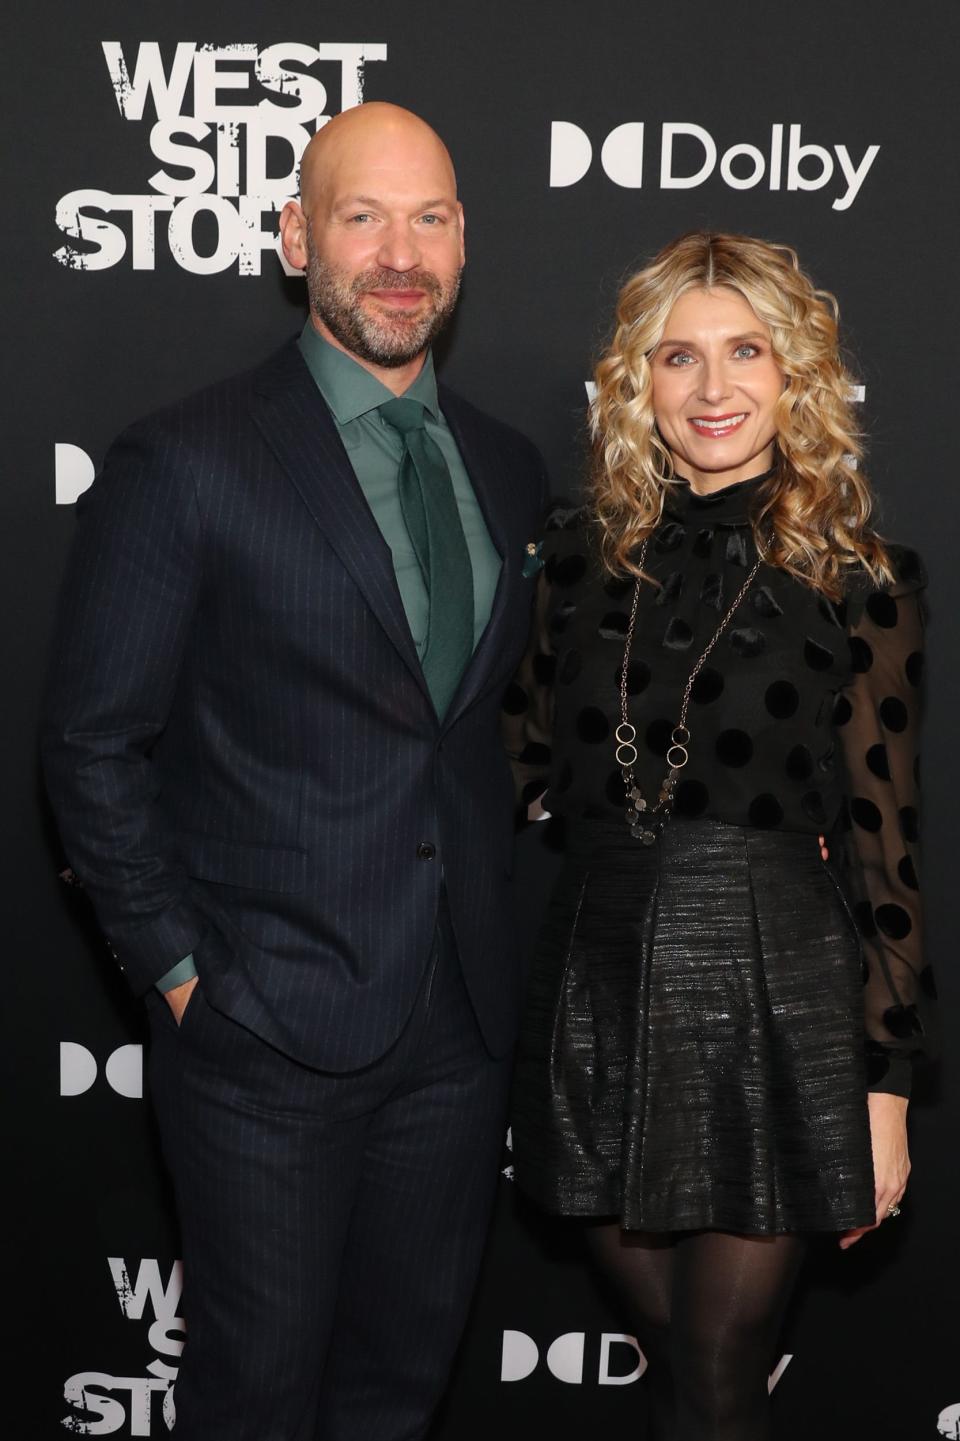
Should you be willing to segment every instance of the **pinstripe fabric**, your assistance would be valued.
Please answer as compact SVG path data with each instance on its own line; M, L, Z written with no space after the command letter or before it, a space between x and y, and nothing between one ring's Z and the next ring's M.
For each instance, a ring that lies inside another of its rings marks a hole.
M292 1062L210 1007L201 988L194 993L179 1031L163 1000L151 996L150 1084L182 1219L187 1341L175 1393L178 1441L412 1441L423 1436L440 1395L464 1322L493 1200L510 1062L488 1056L464 988L448 920L443 915L433 953L402 1035L380 1061L352 1075L323 1074Z
M385 1053L409 1015L431 944L442 870L467 985L488 1047L502 1054L516 1034L519 980L508 893L511 846L511 781L498 734L499 699L526 642L531 586L522 576L523 546L537 534L544 493L543 467L529 442L440 387L441 406L456 439L503 565L491 619L442 724L434 716L405 618L390 557L324 405L294 342L256 371L213 387L130 429L112 448L101 476L78 504L78 536L64 588L42 736L44 764L68 855L134 988L141 993L190 950L211 1003L290 1057L331 1071L354 1069ZM435 859L421 859L423 841L435 848Z
M390 555L299 349L292 342L256 372L209 389L126 432L78 507L78 536L65 584L45 710L41 749L66 848L134 989L147 993L152 1019L151 1081L183 1229L188 1337L177 1393L179 1437L223 1441L412 1441L423 1434L461 1330L493 1195L520 985L508 898L513 790L499 735L500 697L526 643L532 588L522 574L523 546L536 535L544 497L543 467L530 443L441 388L440 399L503 564L490 621L442 723L437 721L407 625ZM201 977L180 1030L151 984L191 950Z

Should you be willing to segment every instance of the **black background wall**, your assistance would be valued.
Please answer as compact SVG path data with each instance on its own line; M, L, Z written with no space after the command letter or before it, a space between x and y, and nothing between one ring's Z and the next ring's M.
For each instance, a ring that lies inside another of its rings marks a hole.
M303 323L303 282L285 276L270 241L299 145L325 115L360 97L393 99L426 115L453 149L468 217L469 265L462 306L441 360L447 381L531 435L547 456L557 493L576 489L581 472L585 387L621 279L665 240L697 224L731 228L793 243L818 281L840 295L886 533L921 550L932 575L925 874L931 955L940 968L947 1061L913 1107L914 1176L902 1217L846 1255L822 1245L787 1326L775 1392L779 1436L911 1440L960 1435L956 1334L958 1175L951 1145L960 1119L953 1037L960 1007L953 956L958 608L956 463L957 7L946 0L919 0L884 19L876 3L545 3L274 3L94 3L17 8L4 39L7 175L3 190L6 471L2 491L3 670L5 1041L7 1322L4 1436L52 1441L59 1435L164 1436L163 1402L179 1353L177 1238L147 1105L140 1095L141 1017L120 986L83 901L57 881L58 850L40 794L34 740L38 694L55 595L73 524L71 502L127 421L264 355ZM477 1304L437 1438L643 1436L644 1381L623 1320L585 1273L572 1231L527 1213L506 1176ZM531 934L557 862L541 827L522 838L519 882ZM142 94L154 51L162 90ZM281 66L316 83L280 82Z

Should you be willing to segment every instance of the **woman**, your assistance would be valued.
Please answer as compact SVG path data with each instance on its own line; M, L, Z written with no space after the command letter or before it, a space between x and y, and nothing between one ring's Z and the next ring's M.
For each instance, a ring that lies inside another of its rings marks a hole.
M518 1183L549 1212L585 1219L589 1250L627 1302L649 1363L650 1398L664 1437L749 1441L769 1435L767 1378L780 1319L810 1236L835 1232L844 1248L900 1209L909 1169L905 1121L911 1060L925 1048L917 886L915 747L922 659L921 570L915 555L884 543L869 525L871 503L851 409L851 383L838 354L836 302L805 278L791 250L744 237L699 233L676 240L622 289L613 340L599 366L592 424L597 459L588 506L556 517L544 547L536 635L506 709L529 798L544 788L536 769L552 749L544 811L567 816L568 853L534 960L517 1080L513 1142ZM822 856L817 833L829 835L830 862Z

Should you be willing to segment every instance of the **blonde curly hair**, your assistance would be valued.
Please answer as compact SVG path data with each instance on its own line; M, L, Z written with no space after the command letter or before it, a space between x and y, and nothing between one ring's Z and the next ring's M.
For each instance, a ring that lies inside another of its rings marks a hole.
M675 302L686 290L727 287L739 292L770 331L773 356L786 381L776 408L776 471L759 493L753 526L758 549L766 561L834 599L841 597L845 570L862 565L879 584L893 578L885 545L869 526L872 504L870 488L859 463L863 452L852 408L852 380L838 352L838 304L831 293L814 288L790 247L732 234L693 232L672 242L625 284L618 298L615 335L596 369L596 396L590 411L594 458L591 486L593 511L602 533L602 553L607 568L614 573L641 574L633 552L661 519L665 490L675 476L671 456L657 430L652 401L651 361Z

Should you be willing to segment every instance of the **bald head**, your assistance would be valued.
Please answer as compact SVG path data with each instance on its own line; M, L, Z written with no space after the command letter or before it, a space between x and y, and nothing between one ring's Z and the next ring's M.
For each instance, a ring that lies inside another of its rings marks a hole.
M282 248L289 264L306 272L313 322L320 334L379 375L398 394L414 377L433 338L439 333L456 304L464 255L464 224L451 157L435 131L415 114L392 104L373 102L343 112L318 131L301 156L301 201L287 203L281 217Z
M429 190L431 183L439 194L455 204L457 197L456 178L450 154L439 136L426 122L409 110L386 102L369 102L340 113L319 130L306 147L301 158L301 205L308 216L316 204L322 204L352 176L388 177L392 171L402 171L413 181L420 176ZM434 198L432 192L423 199Z

